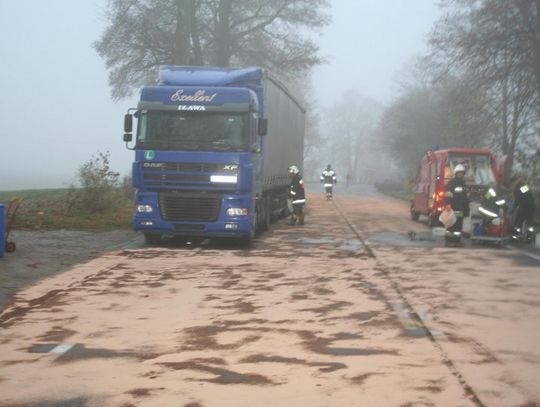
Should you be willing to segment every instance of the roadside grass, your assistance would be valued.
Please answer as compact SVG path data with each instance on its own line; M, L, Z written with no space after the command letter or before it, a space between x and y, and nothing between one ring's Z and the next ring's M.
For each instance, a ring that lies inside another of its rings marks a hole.
M130 229L133 210L133 204L131 200L119 193L115 207L106 212L89 213L71 204L71 195L74 189L66 188L64 189L50 189L7 191L0 191L0 203L8 204L12 199L22 199L21 204L13 220L12 229L25 230L57 230L61 229L74 230L103 231L118 229Z
M375 186L378 191L388 196L402 200L408 202L411 200L412 194L410 187L405 183L385 181L386 182L376 183Z

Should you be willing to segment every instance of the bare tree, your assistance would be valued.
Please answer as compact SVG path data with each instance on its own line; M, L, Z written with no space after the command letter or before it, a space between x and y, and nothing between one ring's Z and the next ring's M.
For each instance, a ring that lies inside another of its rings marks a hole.
M420 159L426 151L438 147L448 147L442 143L440 119L441 115L440 108L435 90L431 87L418 87L410 90L402 95L384 111L376 135L380 143L402 169L401 173L407 178L411 178L417 167Z
M425 59L418 59L413 63L406 65L398 78L401 95L385 109L377 130L377 141L394 159L402 169L402 173L410 178L415 171L421 156L428 150L438 148L490 146L492 131L492 114L486 107L486 100L489 96L482 89L471 85L474 78L463 75L459 77L447 73L443 74L427 64Z
M322 144L322 138L319 108L313 87L310 85L306 86L306 82L297 85L298 89L302 85L304 97L302 102L306 110L305 128L304 149L304 175L305 179L318 179L320 172L320 148Z
M190 65L190 38L192 31L192 24L195 8L195 4L194 0L176 0L177 17L176 22L174 50L174 64L179 65Z
M431 35L432 61L442 70L470 78L468 84L489 97L484 99L487 108L491 111L493 133L491 144L507 157L507 165L505 169L505 177L507 180L512 169L516 149L529 135L539 119L539 97L535 57L538 53L539 35L540 26L534 23L538 21L538 0L507 1L503 0L465 0L455 1L447 0L442 3L447 12Z
M382 109L379 103L373 99L361 94L355 90L347 90L340 101L328 111L325 129L325 136L324 148L321 158L333 162L333 166L340 171L344 180L347 174L352 178L359 179L374 169L374 163L376 159L376 152L373 147L372 135ZM322 162L319 169L321 171L326 163Z
M521 40L515 44L519 47L517 54L520 55L520 61L522 65L522 70L527 71L534 76L536 83L536 94L540 95L540 0L515 0L515 6L517 11L513 28ZM538 108L540 111L540 97L538 99Z
M118 99L128 96L135 89L155 78L158 65L178 63L192 65L211 64L221 66L259 65L271 69L285 81L301 78L314 66L324 61L318 54L318 46L309 38L309 32L316 32L331 21L325 11L329 6L329 0L111 0L106 16L109 25L99 40L94 43L96 50L104 60L108 69L113 98Z

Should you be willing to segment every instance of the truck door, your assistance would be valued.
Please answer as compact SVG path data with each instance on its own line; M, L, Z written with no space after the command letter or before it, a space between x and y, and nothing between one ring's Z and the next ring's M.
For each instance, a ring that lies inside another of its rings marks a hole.
M250 114L250 123L249 127L250 131L250 147L253 172L252 183L252 191L257 194L262 192L262 185L264 180L261 180L261 174L263 174L263 162L262 145L260 144L265 141L259 136L257 127L258 123L258 115L254 112Z
M429 181L428 186L428 199L427 208L432 209L434 205L436 189L437 171L436 167L436 163L433 159L429 164L429 173L428 177Z

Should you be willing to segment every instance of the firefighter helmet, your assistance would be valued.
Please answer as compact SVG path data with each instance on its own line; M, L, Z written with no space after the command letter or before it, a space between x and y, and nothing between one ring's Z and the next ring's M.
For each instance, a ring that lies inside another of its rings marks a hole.
M293 165L289 167L289 173L296 174L300 173L299 172L299 169L294 165Z
M464 173L466 171L465 168L462 164L459 164L454 167L454 175L458 173L458 172L462 172Z

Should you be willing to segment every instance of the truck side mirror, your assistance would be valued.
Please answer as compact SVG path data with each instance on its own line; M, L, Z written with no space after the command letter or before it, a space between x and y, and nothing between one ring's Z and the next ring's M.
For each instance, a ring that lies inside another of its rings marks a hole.
M124 132L127 133L131 133L133 128L133 115L128 113L124 117Z
M268 120L264 118L262 118L258 120L258 134L261 136L265 136L267 133L268 124Z
M132 141L132 134L130 133L125 133L123 137L124 142L126 142L127 143Z

